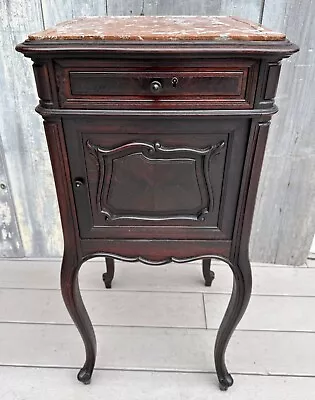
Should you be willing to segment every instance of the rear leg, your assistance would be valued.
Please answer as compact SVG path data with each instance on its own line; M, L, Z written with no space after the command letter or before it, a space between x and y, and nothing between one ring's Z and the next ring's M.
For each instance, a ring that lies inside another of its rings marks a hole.
M212 282L213 281L215 277L215 273L211 270L211 259L206 259L202 260L202 270L205 282L205 286L211 286Z
M112 258L107 257L105 258L106 264L106 271L107 272L103 273L102 278L107 289L111 288L113 278L114 278L115 267L114 264L114 259Z

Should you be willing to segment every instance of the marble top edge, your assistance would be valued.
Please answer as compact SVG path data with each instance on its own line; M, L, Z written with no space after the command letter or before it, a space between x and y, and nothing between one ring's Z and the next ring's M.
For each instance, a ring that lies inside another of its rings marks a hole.
M71 20L59 23L55 26L39 32L28 35L28 40L44 41L73 40L93 40L116 41L167 41L172 42L195 41L281 41L286 39L285 35L281 33L273 31L261 25L237 17L221 16L125 16L105 17L90 16L86 17L81 17Z

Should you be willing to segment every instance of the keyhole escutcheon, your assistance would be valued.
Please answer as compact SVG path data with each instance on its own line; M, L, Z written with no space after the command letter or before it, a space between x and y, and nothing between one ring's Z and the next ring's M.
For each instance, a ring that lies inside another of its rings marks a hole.
M173 77L172 80L172 85L175 89L177 86L178 82L178 78L177 77Z

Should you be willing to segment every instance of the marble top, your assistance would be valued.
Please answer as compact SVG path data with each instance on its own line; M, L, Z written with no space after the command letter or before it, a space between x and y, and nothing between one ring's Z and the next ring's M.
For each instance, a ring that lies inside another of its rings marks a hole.
M229 40L250 41L280 41L285 39L285 35L281 33L270 30L262 26L236 17L220 16L171 16L167 17L161 16L154 17L150 16L127 17L84 17L60 23L54 27L28 36L28 40L93 40L116 41L200 41L225 41Z

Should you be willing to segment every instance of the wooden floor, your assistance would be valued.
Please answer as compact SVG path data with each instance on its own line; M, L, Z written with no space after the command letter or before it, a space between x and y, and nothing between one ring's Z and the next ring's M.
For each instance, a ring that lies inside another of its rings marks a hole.
M83 296L95 326L98 343L98 354L96 368L91 385L85 386L76 381L76 374L84 359L83 344L63 305L59 290L59 275L60 261L26 261L2 260L0 267L0 400L100 399L121 400L204 400L208 399L263 400L315 400L315 260L310 260L307 265L300 267L253 265L254 286L252 299L247 312L231 341L227 354L227 362L236 384L227 392L219 392L214 372L213 349L216 332L228 301L232 280L228 267L221 263L214 264L216 278L211 289L203 286L200 263L151 267L138 264L118 263L112 290L105 290L101 278L104 262L92 261L83 266L80 279Z

